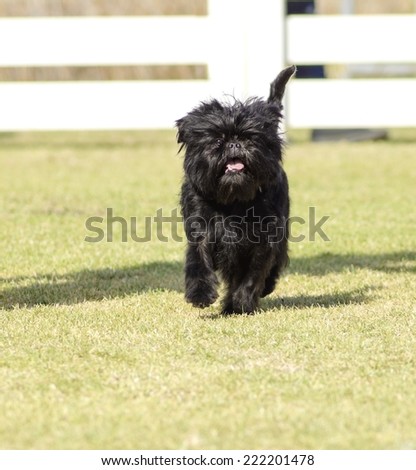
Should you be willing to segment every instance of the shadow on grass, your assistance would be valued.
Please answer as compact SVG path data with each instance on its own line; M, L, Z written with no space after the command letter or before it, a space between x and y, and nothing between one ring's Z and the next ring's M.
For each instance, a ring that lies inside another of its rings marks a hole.
M366 286L359 289L348 291L343 291L332 294L314 295L305 295L277 298L266 297L260 301L259 310L250 315L261 314L270 310L301 309L317 307L315 308L326 309L335 307L351 305L362 305L371 301L371 291L377 290L377 287L371 286ZM240 317L240 314L233 314L233 315L218 313L209 313L207 314L201 313L202 320L213 320L228 317Z
M349 254L345 255L328 253L323 253L319 255L310 257L296 258L292 261L289 269L289 273L295 273L304 275L319 276L331 273L337 273L349 271L351 273L358 269L367 269L389 273L410 272L416 273L416 251L399 251L397 252L375 254Z
M275 298L267 298L263 299L260 306L262 310L294 308L299 309L317 307L324 308L328 308L346 305L357 305L367 303L370 299L370 293L378 288L377 287L371 286L365 286L360 288L349 291L341 291L333 294L311 295L302 295L289 297Z
M6 278L0 280L21 285L7 288L0 292L0 308L11 309L24 306L29 308L39 305L65 305L123 297L134 294L157 290L183 292L183 264L179 262L154 262L142 265L115 269L86 270L60 275L51 274L42 276ZM345 272L351 277L356 269L367 269L381 271L388 273L409 272L416 272L416 252L402 252L374 255L353 255L323 254L313 257L298 258L293 260L289 273L294 273L313 276L322 276L333 273ZM262 299L261 309L284 308L302 308L316 306L327 308L339 305L366 303L369 296L369 286L359 290L334 293L334 295L320 295L287 297L282 300L270 298Z
M154 262L137 266L115 269L86 270L62 275L48 275L32 277L23 277L9 278L8 282L18 282L24 285L9 288L0 293L0 308L11 309L18 307L30 308L39 305L69 305L89 301L97 301L128 296L137 293L156 290L183 292L183 286L182 275L183 267L181 262Z

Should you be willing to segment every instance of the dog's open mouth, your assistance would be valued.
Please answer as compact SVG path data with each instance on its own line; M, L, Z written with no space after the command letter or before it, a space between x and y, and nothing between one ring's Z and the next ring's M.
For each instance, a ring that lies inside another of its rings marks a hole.
M245 167L244 163L239 159L238 158L235 158L231 159L227 162L225 172L226 174L231 173L239 173L244 171Z

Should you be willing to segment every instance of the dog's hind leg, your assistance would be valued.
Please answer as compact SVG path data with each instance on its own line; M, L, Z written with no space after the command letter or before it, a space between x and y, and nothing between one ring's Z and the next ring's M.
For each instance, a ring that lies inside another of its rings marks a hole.
M266 277L265 285L263 291L261 295L262 298L265 297L271 293L272 293L276 285L277 279L278 281L279 271L279 265L275 264L272 268L267 278Z
M235 289L230 286L223 303L222 313L225 314L235 313L239 314L244 313L253 313L257 308L259 299L263 283L251 276L245 278L243 282Z
M253 254L248 264L243 264L236 267L234 276L227 282L228 286L226 296L224 300L222 312L225 314L234 313L251 313L257 309L260 296L264 290L267 276L270 272L272 267L273 259L269 250L261 250Z
M285 245L283 252L282 250L276 262L272 267L265 281L264 288L261 295L262 298L272 293L280 276L281 271L286 268L289 263L289 259L287 255L287 249Z

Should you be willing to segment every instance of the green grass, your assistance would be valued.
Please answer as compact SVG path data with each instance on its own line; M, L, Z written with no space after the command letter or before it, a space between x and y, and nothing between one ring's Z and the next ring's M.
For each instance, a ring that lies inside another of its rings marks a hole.
M291 266L273 294L262 301L258 315L220 317L218 304L201 311L184 303L182 271L184 244L175 241L121 242L118 231L113 242L85 243L85 220L91 216L104 216L110 206L118 216L137 217L140 222L161 207L167 213L177 205L182 163L171 132L120 133L0 134L1 289L0 296L0 448L101 449L266 449L281 448L416 449L416 313L415 290L416 254L415 227L416 133L394 133L387 142L351 144L311 144L295 133L287 150L286 167L291 184L292 214L308 219L308 207L316 207L316 217L331 216L324 228L331 241L291 243ZM293 229L307 235L305 225Z

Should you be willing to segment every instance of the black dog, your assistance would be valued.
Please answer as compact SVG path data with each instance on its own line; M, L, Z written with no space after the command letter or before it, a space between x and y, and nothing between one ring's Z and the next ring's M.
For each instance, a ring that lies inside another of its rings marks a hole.
M218 283L216 272L220 274L226 285L227 290L223 305L223 313L248 313L257 309L259 298L271 293L282 270L288 263L287 229L289 213L289 201L287 177L282 167L282 141L277 131L282 117L282 100L286 84L297 69L293 66L284 69L272 83L268 100L253 97L245 102L234 100L228 104L213 100L201 104L176 123L178 129L177 140L186 150L184 165L185 176L181 193L181 205L188 242L185 272L186 300L198 307L205 307L216 301Z

